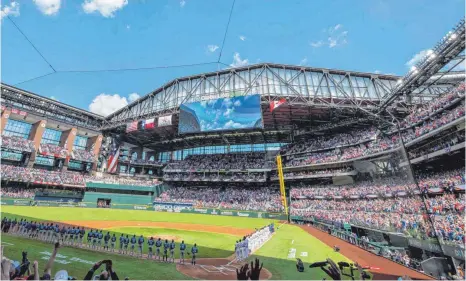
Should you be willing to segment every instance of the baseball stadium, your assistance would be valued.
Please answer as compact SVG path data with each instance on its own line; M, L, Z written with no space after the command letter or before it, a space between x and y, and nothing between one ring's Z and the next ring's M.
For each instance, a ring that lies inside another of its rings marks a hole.
M27 4L12 1L2 5L2 24L8 25L54 71L17 84L1 78L1 214L2 280L189 280L464 280L465 256L465 71L465 23L463 19L441 32L443 36L422 47L426 50L403 75L287 64L257 62L231 65L221 63L223 44L214 70L177 74L157 84L148 79L152 89L105 114L69 101L79 98L79 91L90 84L79 86L74 92L55 99L48 91L67 91L62 85L71 81L66 75L81 75L54 66L56 62L36 44L38 39L27 32L21 22L23 13L41 13L56 21L71 7L57 0L53 6L44 6L46 1L31 1L29 11ZM135 2L121 1L121 8L105 12L100 0L85 0L82 6L85 16L101 14L106 20L114 20ZM235 16L245 4L228 1L228 21L223 41L235 30ZM178 8L185 10L200 3L181 1ZM10 60L2 50L4 76ZM101 75L97 71L84 71L88 77ZM324 30L330 36L342 28L337 25L332 31ZM55 85L50 79L55 76L63 82ZM11 11L22 6L21 17ZM39 91L29 83L43 83ZM133 32L134 25L124 27L125 32ZM216 54L217 49L209 45L208 52ZM168 72L171 67L161 67L156 70ZM328 50L335 47L329 36ZM240 35L240 42L253 40ZM115 83L127 79L120 76Z

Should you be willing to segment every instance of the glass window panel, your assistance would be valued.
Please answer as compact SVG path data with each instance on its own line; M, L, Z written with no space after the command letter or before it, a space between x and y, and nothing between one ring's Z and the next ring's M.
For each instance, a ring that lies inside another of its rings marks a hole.
M14 136L26 139L28 139L32 126L33 125L25 122L9 119L2 134L2 135L9 136Z
M76 149L80 149L85 150L87 145L88 138L82 136L76 135L76 137L73 144L73 148Z
M59 145L62 133L62 131L46 128L42 136L41 143L46 143L55 145Z

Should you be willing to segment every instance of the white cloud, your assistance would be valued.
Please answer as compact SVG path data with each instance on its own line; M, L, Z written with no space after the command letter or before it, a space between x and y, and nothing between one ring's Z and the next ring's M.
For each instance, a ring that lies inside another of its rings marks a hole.
M129 102L132 102L140 98L140 95L136 93L131 93L129 96Z
M241 41L245 41L246 39L246 37L244 35L240 35L239 38Z
M132 27L130 25L126 25L126 29L130 30L129 29Z
M225 129L235 129L242 128L245 126L240 123L234 122L233 120L229 120L229 121L225 123L224 128Z
M299 66L302 66L307 65L308 60L307 57L305 57L300 61Z
M223 114L224 117L230 117L230 115L234 112L234 108L227 108L227 109Z
M319 40L320 41L312 42L308 43L313 47L316 48L320 47L324 45L323 41Z
M240 67L245 66L249 64L249 60L247 59L241 59L240 54L237 52L236 52L233 57L233 62L229 65L232 67Z
M214 45L208 45L207 47L208 51L212 53L216 51L219 47L220 46Z
M348 31L344 30L343 29L343 25L341 24L337 24L337 25L322 30L322 31L328 39L325 41L321 40L315 41L309 43L311 47L316 48L324 46L328 46L329 48L333 48L339 46L347 44Z
M122 97L117 94L113 95L109 94L102 93L96 96L89 106L89 110L94 113L99 114L103 116L106 116L127 105L128 103L126 97Z
M82 5L84 12L89 14L91 13L98 12L103 16L107 18L112 17L114 17L115 12L121 9L128 4L128 0L85 0L85 1Z
M183 8L185 6L186 2L185 0L181 0L180 3L180 7Z
M11 5L5 5L2 7L0 6L1 7L0 14L0 19L2 19L7 16L14 16L16 17L20 15L19 4L18 2L14 1L9 4Z
M36 5L41 12L46 15L53 15L57 14L61 6L61 0L33 0Z
M410 68L415 65L420 61L428 54L429 50L427 48L426 50L422 50L413 56L405 65Z
M382 72L379 70L375 70L374 73L376 74L380 74Z

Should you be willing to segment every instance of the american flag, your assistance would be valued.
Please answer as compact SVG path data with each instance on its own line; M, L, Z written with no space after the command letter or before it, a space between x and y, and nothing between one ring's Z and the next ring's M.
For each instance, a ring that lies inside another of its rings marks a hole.
M117 143L115 139L114 139L112 144L110 152L107 163L107 172L110 173L116 173L118 164L118 160L120 152L120 148L118 143Z
M138 128L138 121L134 121L132 122L127 124L126 130L127 134L129 132L136 131Z

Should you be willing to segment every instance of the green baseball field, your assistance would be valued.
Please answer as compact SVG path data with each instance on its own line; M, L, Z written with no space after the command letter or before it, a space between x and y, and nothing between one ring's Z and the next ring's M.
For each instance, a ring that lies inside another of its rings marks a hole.
M234 261L234 245L237 240L256 229L274 222L276 231L268 242L248 259L258 258L264 265L264 272L260 277L267 279L331 279L319 268L308 269L309 263L323 261L330 258L336 262L342 261L351 262L348 258L337 252L299 227L268 219L177 213L130 210L40 207L2 206L2 217L55 222L69 225L82 226L88 229L101 229L105 232L128 235L143 235L147 241L148 237L167 239L174 239L177 243L175 257L179 258L178 244L184 239L189 251L195 242L199 249L197 264L195 268L189 264L189 257L186 265L170 264L105 251L101 249L97 251L89 249L86 245L79 247L64 246L60 248L52 272L65 268L71 276L81 280L87 272L97 260L111 259L120 278L143 279L236 279L235 268L242 264ZM21 252L27 250L29 261L37 260L42 270L53 249L53 244L5 233L2 239L4 255L13 260L21 260ZM304 273L296 272L296 258L301 258L307 267ZM147 243L142 251L147 255Z

